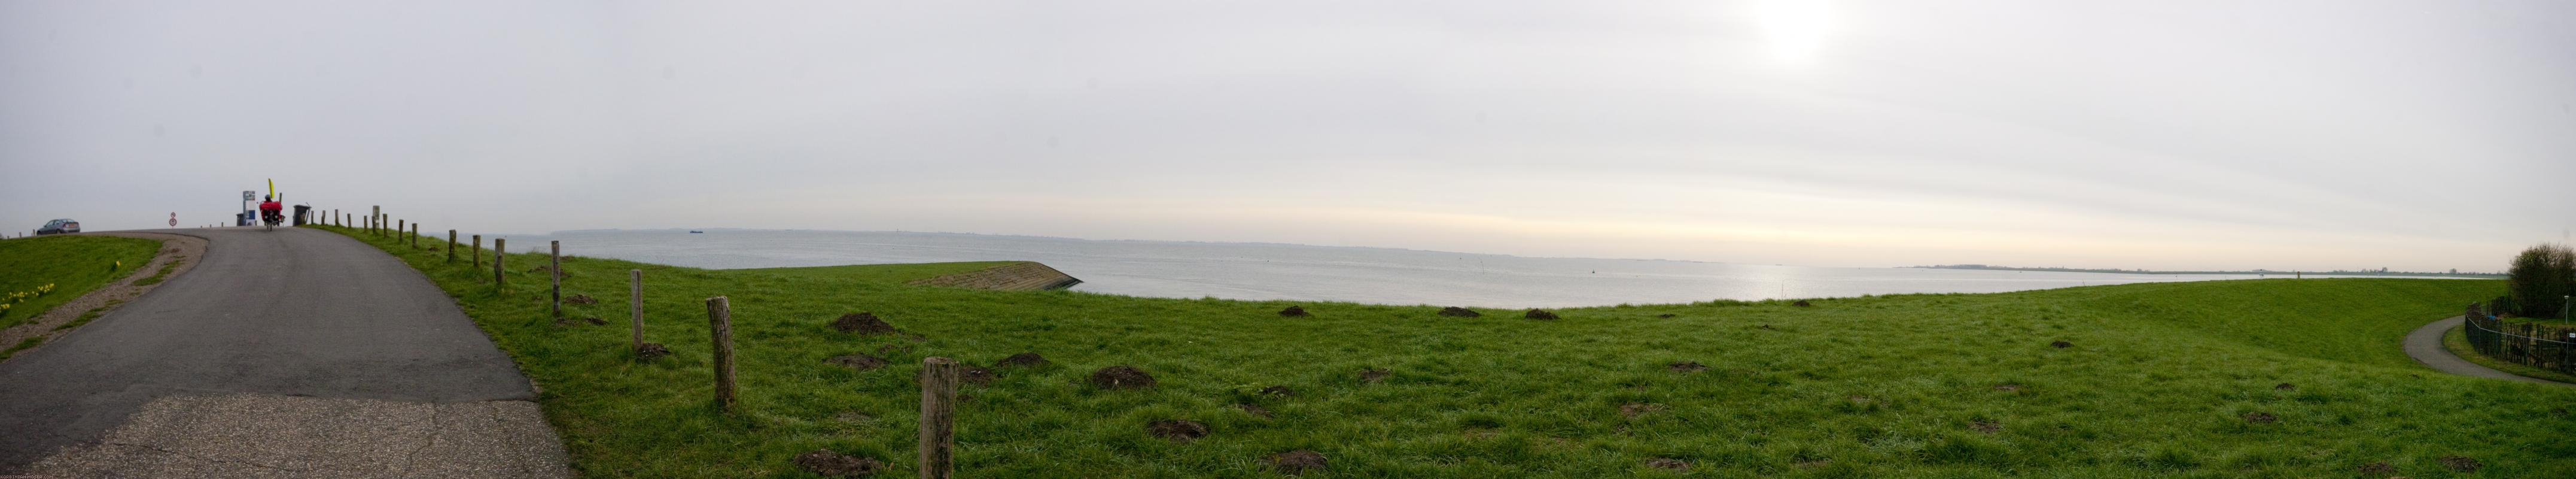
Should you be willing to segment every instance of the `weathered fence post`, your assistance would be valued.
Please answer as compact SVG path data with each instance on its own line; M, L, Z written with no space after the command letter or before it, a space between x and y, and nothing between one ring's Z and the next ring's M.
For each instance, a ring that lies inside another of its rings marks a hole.
M729 413L736 404L735 388L736 388L730 327L729 301L724 295L707 298L706 303L710 322L715 382L715 402L720 411Z
M446 261L452 264L456 251L457 230L451 229L448 236L446 245L447 255Z
M496 288L502 286L504 282L504 260L506 256L505 238L495 238L494 242L495 256L495 264L494 271Z
M956 397L960 369L956 360L944 357L929 357L924 359L921 373L922 395L919 425L919 477L926 479L946 479L951 477L953 470L954 401Z
M630 273L630 312L632 327L631 349L640 352L643 344L643 326L641 290L641 269L632 269Z
M561 299L560 290L560 282L562 275L560 268L560 240L550 240L550 263L549 268L551 285L550 296L550 306L553 317L558 319L562 317L560 310Z
M393 221L396 223L396 227L393 231L394 234L399 234L408 229L405 220L397 219Z
M419 230L419 224L413 222L410 226L410 245L413 249L419 247L418 243L420 239Z
M368 231L371 235L381 233L377 222L382 213L381 209L381 205L371 205L371 213L369 216Z
M469 256L470 260L470 267L479 269L480 263L480 254L482 242L479 233L472 236L472 252Z

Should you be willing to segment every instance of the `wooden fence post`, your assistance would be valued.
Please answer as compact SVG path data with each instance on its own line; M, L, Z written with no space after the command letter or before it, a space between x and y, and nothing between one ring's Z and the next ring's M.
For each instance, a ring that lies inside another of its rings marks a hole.
M419 231L419 224L413 222L410 226L410 246L413 248L418 248L418 243L420 238Z
M407 226L404 220L397 219L393 221L396 223L396 228L392 231L396 234L400 234L402 232L407 230Z
M480 254L482 242L479 233L472 236L472 254L469 255L471 268L479 269L480 263Z
M631 269L630 274L630 312L632 327L631 349L640 352L643 344L643 326L641 290L641 269Z
M724 295L707 298L706 303L710 322L715 381L715 402L720 411L730 413L736 404L733 347L731 339L729 301Z
M549 268L551 285L550 300L552 316L557 319L562 318L560 307L561 302L560 283L562 276L560 269L560 240L550 240L550 263Z
M496 288L504 285L504 260L506 256L505 238L495 238L494 243L495 253L495 262L494 271Z
M456 251L457 230L451 229L448 236L446 245L447 255L446 261L452 264Z
M945 357L928 357L923 360L920 381L922 389L919 429L919 477L926 479L949 479L953 472L953 435L954 405L960 373L959 365L955 360Z

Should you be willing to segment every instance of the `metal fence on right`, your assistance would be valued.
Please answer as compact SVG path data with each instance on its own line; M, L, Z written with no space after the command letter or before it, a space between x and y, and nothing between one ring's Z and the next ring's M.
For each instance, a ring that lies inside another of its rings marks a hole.
M2468 307L2465 333L2470 344L2480 353L2495 359L2576 375L2576 328L2550 327L2536 323L2504 324L2501 319L2483 313L2477 303Z

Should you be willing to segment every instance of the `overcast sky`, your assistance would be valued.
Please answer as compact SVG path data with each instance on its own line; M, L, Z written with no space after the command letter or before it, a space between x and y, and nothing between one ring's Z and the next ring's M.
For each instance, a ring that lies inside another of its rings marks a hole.
M349 210L375 205L435 229L528 233L575 229L711 227L940 231L1120 239L1287 242L1549 256L1654 258L1828 266L1970 263L2136 268L2498 270L2523 245L2561 239L2576 210L2576 1L1724 2L392 2L0 1L0 224L23 232L62 216L98 231L226 221L240 194L273 177L288 201Z

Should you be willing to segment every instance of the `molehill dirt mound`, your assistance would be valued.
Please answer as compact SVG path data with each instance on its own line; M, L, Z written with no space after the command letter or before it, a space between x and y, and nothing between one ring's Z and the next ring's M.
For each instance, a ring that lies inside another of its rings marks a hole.
M1990 434L1998 432L2002 429L1999 421L1989 420L1976 420L1969 426L1974 430L1982 433L1986 433Z
M1655 317L1667 319L1676 317L1678 315L1671 313L1665 313L1663 314L1659 314Z
M1089 376L1089 384L1105 389L1139 389L1153 387L1157 381L1149 374L1132 366L1122 365L1101 368Z
M1278 312L1278 315L1282 317L1309 317L1312 315L1300 306L1291 306Z
M1195 421L1174 419L1153 421L1146 428L1148 434L1178 443L1184 443L1193 441L1208 435L1209 431L1208 426Z
M1626 417L1631 418L1650 413L1663 411L1669 408L1665 405L1649 403L1632 402L1622 405L1619 409L1621 414Z
M827 364L841 366L863 371L871 370L883 367L889 364L888 360L864 354L852 354L832 357L826 360Z
M2480 462L2471 458L2455 455L2447 455L2440 458L2439 460L2445 467L2457 472L2474 472L2483 466Z
M1294 475L1312 471L1323 471L1328 467L1326 458L1319 453L1309 450L1294 450L1271 455L1266 459L1273 467L1282 473Z
M1809 301L1805 300L1798 300L1791 304L1797 307L1811 307L1812 305Z
M1384 369L1369 369L1361 372L1358 377L1363 381L1372 384L1381 383L1385 379L1391 375L1391 371Z
M1993 386L1993 389L1999 391L2013 392L2025 389L2025 386L2012 383L2006 383Z
M1480 313L1473 310L1461 307L1456 307L1443 307L1437 314L1441 316L1454 317L1465 317L1469 318L1480 317Z
M2258 424L2268 424L2277 422L2278 417L2272 414L2264 412L2252 412L2244 415L2243 420L2249 423Z
M1263 388L1258 393L1265 396L1288 397L1294 396L1295 392L1289 387L1282 385L1274 385Z
M1525 319L1546 320L1556 320L1561 318L1555 313L1541 309L1531 309L1524 313Z
M996 376L991 369L970 364L961 365L959 373L961 382L976 385L987 385L995 380Z
M2289 383L2280 383L2274 387L2275 390L2282 391L2291 391L2296 389L2295 386Z
M1266 419L1272 417L1272 413L1267 409L1257 405L1251 404L1235 404L1236 408L1248 414Z
M651 361L662 357L666 357L672 354L668 347L659 343L644 343L636 352L637 358L642 361Z
M1658 458L1645 461L1645 465L1649 467L1660 469L1676 471L1687 471L1690 466L1688 462L1683 460L1671 458Z
M2356 468L2357 472L2364 474L2388 474L2395 473L2396 469L2391 465L2384 461L2367 463Z
M870 312L860 312L858 313L846 314L838 318L831 323L831 327L839 331L847 333L872 334L894 333L896 329Z
M1700 363L1687 361L1669 363L1668 368L1671 372L1680 373L1689 373L1702 371L1710 368Z
M849 478L869 476L886 469L884 464L873 459L863 458L841 454L827 450L814 450L795 456L791 462L799 468L823 476Z
M529 270L530 273L550 272L553 269L548 266L541 265ZM560 277L568 279L573 277L573 274L568 271L560 273Z
M997 366L1024 367L1038 367L1047 365L1049 362L1037 353L1031 352L1025 352L1012 355L1001 360L997 364Z
M567 303L578 305L592 305L599 302L594 298L583 294L576 294L563 299Z
M2062 340L2054 341L2049 345L2055 348L2068 348L2072 346L2070 342Z
M587 325L607 325L606 321L600 318L594 317L583 317L581 318L564 318L558 319L553 323L559 327L569 327Z

